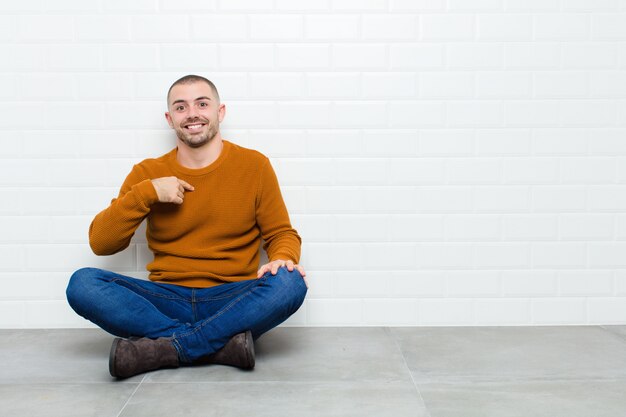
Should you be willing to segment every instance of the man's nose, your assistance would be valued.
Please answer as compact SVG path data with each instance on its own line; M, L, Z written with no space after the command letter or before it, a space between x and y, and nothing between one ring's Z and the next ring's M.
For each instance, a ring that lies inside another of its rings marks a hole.
M193 106L188 107L187 118L193 119L198 117L198 113L197 109Z

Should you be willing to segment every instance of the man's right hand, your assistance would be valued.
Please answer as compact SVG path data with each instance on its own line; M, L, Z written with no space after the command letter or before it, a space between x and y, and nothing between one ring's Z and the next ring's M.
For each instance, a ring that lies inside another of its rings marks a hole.
M173 176L168 177L163 177L151 180L158 196L159 202L167 203L182 204L184 199L184 195L185 191L193 191L194 187L185 181Z

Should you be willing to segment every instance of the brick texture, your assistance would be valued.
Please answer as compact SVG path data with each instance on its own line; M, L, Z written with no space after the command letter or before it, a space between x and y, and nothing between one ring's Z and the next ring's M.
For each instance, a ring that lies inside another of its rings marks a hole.
M165 91L177 77L196 72L215 81L228 110L222 128L226 139L264 152L274 164L293 223L304 239L302 260L312 287L304 307L286 325L483 325L626 324L626 316L626 86L626 14L619 2L536 0L321 0L214 0L202 2L162 0L100 2L1 2L0 10L0 110L0 237L1 327L89 327L72 313L64 300L64 287L74 269L92 265L143 278L150 256L141 227L127 251L98 259L89 249L86 230L93 216L111 201L133 163L165 152L176 144L163 116Z

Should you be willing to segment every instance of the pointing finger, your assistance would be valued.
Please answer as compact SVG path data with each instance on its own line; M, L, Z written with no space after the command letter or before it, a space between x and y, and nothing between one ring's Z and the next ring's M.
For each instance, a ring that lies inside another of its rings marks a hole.
M183 180L179 179L178 180L179 184L183 186L186 190L193 191L194 189L194 187L190 184Z

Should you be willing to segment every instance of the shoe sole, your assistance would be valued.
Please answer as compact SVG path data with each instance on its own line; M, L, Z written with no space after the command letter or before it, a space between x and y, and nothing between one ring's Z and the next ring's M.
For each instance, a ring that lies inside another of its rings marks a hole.
M115 338L112 344L109 357L109 369L110 375L114 377L118 377L117 373L115 369L115 354L117 347L117 346L122 339L120 338Z
M255 366L255 356L254 343L251 331L247 330L245 334L245 339L246 349L245 349L248 362L249 365L247 369L253 369Z

